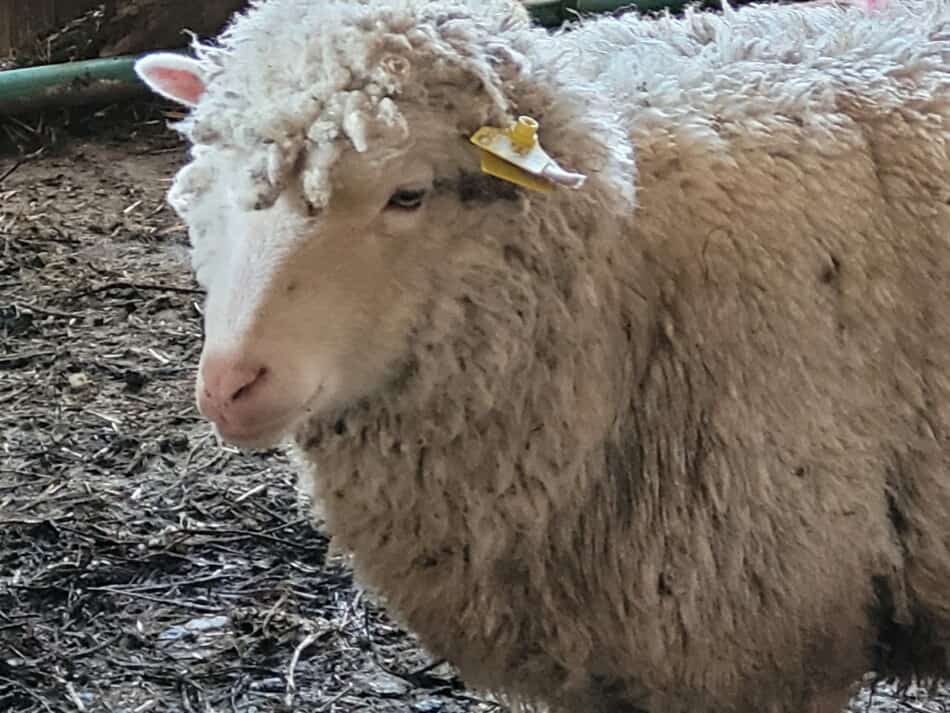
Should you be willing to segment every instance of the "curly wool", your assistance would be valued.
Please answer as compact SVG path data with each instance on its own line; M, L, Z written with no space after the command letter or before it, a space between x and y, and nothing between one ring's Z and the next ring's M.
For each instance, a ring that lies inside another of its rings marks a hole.
M308 199L318 208L328 204L330 189L326 178L341 149L338 140L344 140L361 154L370 150L381 158L399 152L409 137L406 120L391 97L419 101L424 88L441 85L458 87L476 80L484 86L492 102L459 108L477 117L468 123L508 123L512 118L503 88L504 78L492 63L492 25L467 16L464 2L448 2L437 5L417 0L390 3L381 13L371 2L349 2L345 0L271 2L256 0L243 14L235 18L214 46L195 43L195 53L201 61L210 90L199 108L178 127L195 145L229 149L247 157L246 185L241 204L250 209L268 208L276 201L302 152L308 156L304 176ZM507 27L527 26L528 16L523 9L513 12L509 3L483 3L484 15Z

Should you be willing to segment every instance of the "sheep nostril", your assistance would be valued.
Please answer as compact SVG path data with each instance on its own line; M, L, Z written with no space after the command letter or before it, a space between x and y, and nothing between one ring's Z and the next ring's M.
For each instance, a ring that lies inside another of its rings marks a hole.
M267 374L267 370L265 367L261 367L251 377L248 381L235 390L231 397L231 401L236 401L248 396L251 391L259 385Z

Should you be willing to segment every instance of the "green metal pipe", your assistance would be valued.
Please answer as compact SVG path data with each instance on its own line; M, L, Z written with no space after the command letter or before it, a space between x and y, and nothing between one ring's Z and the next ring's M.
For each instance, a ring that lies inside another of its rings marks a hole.
M144 88L134 71L135 57L117 57L16 69L0 72L0 115L12 115L57 106L72 106L90 103L116 101L141 94Z
M20 114L48 108L120 101L146 95L145 87L133 70L136 57L124 56L0 71L0 116ZM522 0L538 25L554 28L583 15L612 12L627 9L636 9L645 12L668 8L674 11L685 6L686 0Z

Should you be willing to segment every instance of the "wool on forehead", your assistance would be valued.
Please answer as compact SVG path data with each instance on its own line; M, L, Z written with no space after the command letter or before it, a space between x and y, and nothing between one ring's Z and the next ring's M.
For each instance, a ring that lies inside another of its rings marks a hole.
M432 86L463 85L467 78L481 87L474 110L485 120L507 121L509 108L491 54L498 27L528 26L528 16L519 3L509 0L483 2L415 0L256 0L230 24L214 44L195 43L194 50L204 70L207 89L198 106L177 128L196 145L196 161L203 155L202 146L240 156L245 181L244 204L258 208L271 205L302 158L304 191L315 205L325 204L329 196L329 169L346 144L361 153L384 156L403 151L412 133L404 110L407 105L424 104Z

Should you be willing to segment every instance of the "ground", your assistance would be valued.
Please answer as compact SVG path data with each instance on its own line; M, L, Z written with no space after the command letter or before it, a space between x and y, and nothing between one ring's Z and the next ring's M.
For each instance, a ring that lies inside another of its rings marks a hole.
M450 670L429 658L352 585L345 563L327 554L327 542L312 523L288 465L277 452L250 457L219 445L193 405L193 372L201 346L200 295L187 270L185 232L163 200L168 181L183 158L183 149L161 116L114 121L108 113L82 125L92 136L66 136L60 128L56 145L19 164L10 154L0 156L0 449L0 711L161 711L405 711L450 713L493 710L463 688ZM31 139L28 125L8 127L20 139ZM46 130L37 144L47 144L53 132Z
M403 631L353 586L345 562L332 555L295 488L294 475L279 452L248 456L218 444L192 402L193 373L201 347L200 294L187 269L185 231L163 200L169 179L184 157L183 147L155 108L108 110L63 127L15 122L4 125L7 141L35 154L19 160L8 152L0 160L0 712L178 712L361 711L433 713L487 712L498 707L465 690L448 666L427 657ZM882 687L872 697L866 689L853 705L856 711L942 713L950 696L928 697L918 690L903 698Z

